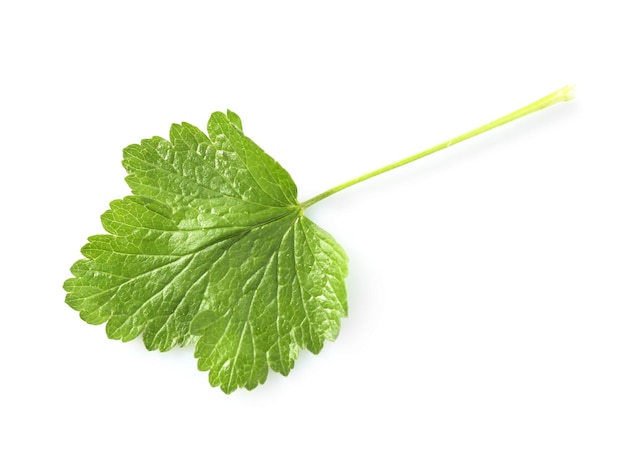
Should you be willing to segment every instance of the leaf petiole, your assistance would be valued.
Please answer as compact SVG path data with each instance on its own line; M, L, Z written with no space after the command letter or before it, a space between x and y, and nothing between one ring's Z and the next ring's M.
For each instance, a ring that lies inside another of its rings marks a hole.
M463 141L522 117L548 107L559 102L569 101L574 98L574 86L566 86L530 104L477 128L411 156L373 171L339 185L328 190L300 204L301 208L306 208L338 192L368 179L404 165Z

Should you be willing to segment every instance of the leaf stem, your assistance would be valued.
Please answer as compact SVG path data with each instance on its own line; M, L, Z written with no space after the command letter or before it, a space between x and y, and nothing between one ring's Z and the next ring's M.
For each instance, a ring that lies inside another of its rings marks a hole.
M300 204L303 209L308 207L340 191L366 180L424 157L485 132L522 117L548 107L559 102L568 101L574 98L573 86L566 86L528 105L484 125L411 156L368 173L332 188Z

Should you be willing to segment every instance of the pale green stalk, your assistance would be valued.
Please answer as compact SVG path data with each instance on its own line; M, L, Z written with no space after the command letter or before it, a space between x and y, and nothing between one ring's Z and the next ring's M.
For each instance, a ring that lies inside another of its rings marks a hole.
M458 143L517 119L562 101L568 101L574 98L573 90L573 86L566 86L526 106L510 113L491 122L421 152L363 175L332 188L300 204L301 208L306 208L338 192L356 184L424 157Z

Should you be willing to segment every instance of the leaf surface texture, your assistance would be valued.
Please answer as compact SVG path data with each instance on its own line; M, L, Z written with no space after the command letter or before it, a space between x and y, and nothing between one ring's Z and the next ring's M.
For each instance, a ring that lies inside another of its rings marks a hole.
M301 347L318 354L326 340L333 340L338 336L341 318L347 315L345 280L347 273L347 256L334 238L307 218L298 202L296 185L285 170L243 133L240 117L230 112L212 114L205 133L188 123L172 125L169 140L154 137L125 148L123 163L132 195L112 202L109 210L102 215L103 226L108 234L90 237L81 252L85 256L70 268L74 277L66 281L67 303L79 312L82 319L91 324L106 324L107 335L113 339L128 341L141 336L147 349L165 351L194 343L199 370L208 370L210 383L229 393L238 388L251 389L264 382L270 369L286 375L292 369Z

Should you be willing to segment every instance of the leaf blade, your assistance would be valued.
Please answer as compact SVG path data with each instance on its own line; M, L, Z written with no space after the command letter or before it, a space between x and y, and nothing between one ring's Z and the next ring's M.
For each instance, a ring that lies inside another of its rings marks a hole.
M102 216L103 227L109 233L91 237L81 251L85 258L76 262L71 270L74 277L65 281L66 301L88 324L105 324L108 338L128 341L141 336L147 349L165 351L174 347L195 343L199 370L209 371L209 382L228 393L238 388L252 389L266 380L270 369L285 375L291 371L301 348L318 353L326 340L336 339L340 319L348 313L345 286L348 258L334 239L304 216L297 200L297 188L290 176L279 164L243 134L240 118L231 111L211 115L206 134L188 123L175 124L170 128L170 140L154 137L125 148L123 164L128 173L127 180L133 195L114 201Z

